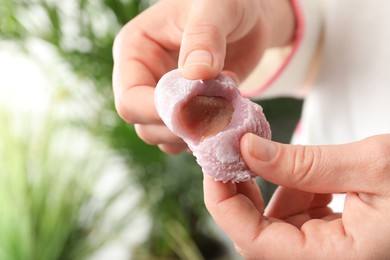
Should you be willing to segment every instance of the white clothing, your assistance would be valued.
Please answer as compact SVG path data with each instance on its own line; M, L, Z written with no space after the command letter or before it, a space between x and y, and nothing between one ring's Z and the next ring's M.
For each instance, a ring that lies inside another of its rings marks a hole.
M296 93L303 87L307 73L312 65L312 59L318 47L322 45L320 64L317 76L312 84L310 91L306 94L300 127L294 139L294 143L309 144L333 144L350 142L362 139L369 136L390 132L390 9L390 0L375 0L371 1L363 0L292 0L295 6L296 14L298 18L298 35L291 55L276 76L262 92L254 93L261 97L269 97L275 95L292 95L292 89ZM322 42L319 32L322 27Z

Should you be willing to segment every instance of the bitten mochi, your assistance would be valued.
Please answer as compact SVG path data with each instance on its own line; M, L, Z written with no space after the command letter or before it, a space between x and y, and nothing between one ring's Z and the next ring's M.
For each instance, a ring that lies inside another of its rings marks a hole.
M203 172L218 181L229 182L242 182L251 179L254 175L243 160L240 153L240 138L246 133L253 133L267 139L271 139L271 131L262 109L259 105L241 96L235 82L221 73L216 79L208 80L189 80L181 76L180 72L176 69L164 75L157 84L154 97L157 110L163 121L170 130L184 140L197 159L198 164L202 167Z

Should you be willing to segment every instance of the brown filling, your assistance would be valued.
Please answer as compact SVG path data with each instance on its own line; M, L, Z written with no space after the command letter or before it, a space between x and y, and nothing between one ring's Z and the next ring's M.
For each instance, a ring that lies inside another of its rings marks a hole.
M191 98L182 108L181 119L183 126L190 136L196 140L201 140L214 135L222 130L230 123L234 109L232 105L225 99L221 97L200 96L202 95Z

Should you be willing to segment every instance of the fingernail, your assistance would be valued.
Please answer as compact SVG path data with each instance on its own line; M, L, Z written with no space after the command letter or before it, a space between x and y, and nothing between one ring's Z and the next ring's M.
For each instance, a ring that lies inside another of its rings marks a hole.
M257 159L265 162L270 161L276 156L277 149L275 144L271 141L260 137L253 134L250 134L248 138L248 150L251 155L255 158Z
M213 59L211 53L207 51L203 50L194 50L187 55L183 68L185 68L191 66L198 65L210 67L212 66Z

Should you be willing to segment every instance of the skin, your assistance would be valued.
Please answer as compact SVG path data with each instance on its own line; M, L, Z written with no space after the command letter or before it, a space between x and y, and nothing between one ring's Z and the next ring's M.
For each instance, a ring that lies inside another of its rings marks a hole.
M204 177L204 197L206 206L216 222L234 243L239 253L249 259L330 259L386 259L390 257L390 245L388 237L390 230L390 191L390 135L372 137L355 143L333 146L295 146L272 142L247 133L241 140L241 154L252 171L259 176L280 186L265 209L260 191L253 181L237 184L216 182L208 177ZM178 66L183 76L189 79L211 79L222 71L238 81L243 80L256 66L267 48L286 45L294 38L295 20L289 0L160 0L159 2L128 23L117 36L113 51L114 61L113 86L117 111L126 122L134 125L139 136L147 143L157 145L166 153L178 153L186 149L184 142L169 131L162 122L155 109L153 95L155 85L162 75ZM343 214L333 213L327 206L332 198L332 193L347 193ZM188 58L192 50L196 55L192 58Z
M134 124L139 137L149 144L157 145L164 151L168 153L179 153L187 148L183 141L170 132L163 124L156 111L153 98L154 87L163 74L175 68L179 67L183 76L189 79L209 79L214 78L223 70L238 81L244 79L254 68L258 63L265 49L270 47L288 44L293 36L295 24L288 0L269 1L251 0L162 0L129 22L121 31L114 42L113 55L114 59L113 86L116 107L119 114L127 123ZM199 55L191 59L187 58L192 51ZM205 52L210 53L211 57L207 58ZM280 14L275 17L274 13Z
M238 252L248 259L329 259L330 255L332 259L389 259L390 253L389 233L390 205L390 163L388 159L390 155L390 135L374 136L358 142L348 144L327 146L303 146L282 144L263 139L252 134L246 134L241 141L241 152L250 169L257 175L280 186L265 210L259 188L254 182L236 184L216 182L205 175L204 182L205 203L210 213L222 229L233 241ZM343 214L334 213L327 206L330 201L332 193L347 193Z

